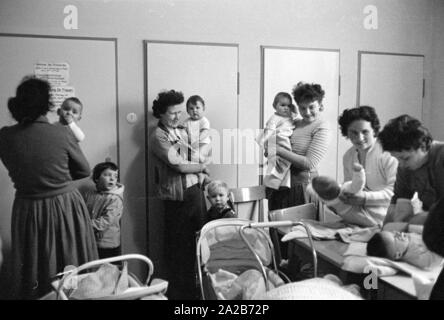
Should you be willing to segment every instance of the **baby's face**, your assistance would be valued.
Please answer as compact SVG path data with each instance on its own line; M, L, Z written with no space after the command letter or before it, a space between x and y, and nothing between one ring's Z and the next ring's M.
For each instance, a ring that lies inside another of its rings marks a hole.
M117 184L118 176L118 171L112 170L108 168L103 171L96 182L97 190L102 191L109 191L115 188Z
M277 114L283 117L291 117L291 111L292 113L291 106L291 101L287 98L280 98L276 105L275 106L276 114Z
M78 122L81 118L82 106L79 104L73 101L67 101L63 103L58 112L59 112L60 121L62 122L64 121L69 124L73 121Z
M409 245L409 238L408 234L402 232L396 231L381 231L381 235L382 235L384 239L386 244L389 257L388 258L392 260L397 260L401 259L407 250Z
M210 194L208 195L208 199L213 207L214 207L220 210L223 209L226 205L228 201L228 192L226 189L222 188L218 188L218 189L214 191Z
M205 108L203 104L199 101L198 100L196 104L189 104L187 107L187 111L192 120L199 120L202 118Z

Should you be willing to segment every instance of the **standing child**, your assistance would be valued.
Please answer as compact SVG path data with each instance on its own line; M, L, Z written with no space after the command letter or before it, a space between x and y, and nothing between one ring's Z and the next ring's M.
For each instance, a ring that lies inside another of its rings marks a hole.
M191 161L209 165L211 158L211 149L210 142L211 144L210 131L210 121L204 116L205 106L205 102L199 95L193 95L187 100L186 104L187 112L189 116L184 122L184 126L188 132L189 141L188 142L191 148L189 158ZM209 183L208 175L204 173L199 173L199 182L204 185Z
M290 136L292 135L294 128L295 107L292 103L291 95L285 92L280 92L274 97L273 106L275 112L268 120L265 126L264 131L257 139L258 144L262 147L267 143L268 162L267 171L264 180L264 185L268 187L276 190L282 187L286 187L290 188L290 170L291 162L276 155L276 146L279 145L291 151Z
M73 133L77 141L79 142L84 141L85 135L76 122L80 122L83 106L79 99L75 97L71 97L66 99L65 99L61 106L57 111L59 118L59 124L69 127Z
M121 255L121 248L120 221L123 209L123 196L124 186L118 182L118 166L112 162L104 162L96 165L93 170L93 174L92 178L96 185L96 190L86 193L86 202L90 215L97 242L99 257L101 259Z
M228 187L226 183L219 180L214 180L209 183L207 187L208 199L212 207L208 211L208 221L223 218L235 218L237 215L233 209L228 197Z

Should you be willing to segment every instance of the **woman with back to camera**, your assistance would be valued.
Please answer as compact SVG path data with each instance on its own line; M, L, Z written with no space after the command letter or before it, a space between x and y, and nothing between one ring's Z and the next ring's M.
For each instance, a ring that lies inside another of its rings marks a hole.
M160 92L153 102L153 115L160 120L150 138L150 142L154 163L154 175L155 197L163 200L165 220L165 247L169 280L168 299L196 299L195 265L196 231L200 230L206 220L206 205L203 191L199 182L198 173L209 173L205 164L188 162L188 137L185 128L179 125L180 116L184 108L184 97L182 93L174 90Z
M25 78L17 88L16 95L8 100L8 107L12 117L19 123L0 129L0 158L8 171L16 191L12 212L12 261L16 298L25 299L33 299L38 298L51 291L50 279L69 265L77 266L98 258L97 250L92 227L87 209L82 197L71 181L88 177L90 172L89 165L73 134L64 128L50 124L45 116L50 108L50 86L48 82L37 78Z

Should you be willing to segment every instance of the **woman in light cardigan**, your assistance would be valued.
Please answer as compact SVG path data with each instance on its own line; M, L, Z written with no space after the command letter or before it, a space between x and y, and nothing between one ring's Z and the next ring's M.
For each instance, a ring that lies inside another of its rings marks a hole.
M193 163L187 160L188 152L188 138L186 130L178 124L183 107L184 98L182 93L174 90L159 93L153 104L153 115L160 120L150 139L150 144L154 162L154 175L155 197L163 200L165 220L165 247L168 270L168 279L169 283L168 294L168 299L196 299L197 295L195 283L195 234L203 225L206 221L206 205L203 191L199 182L198 173L209 173L205 164Z
M345 110L339 118L339 123L342 135L350 140L353 145L343 156L344 182L352 180L353 164L358 163L364 167L366 180L366 184L364 190L358 193L352 194L345 194L341 196L341 200L347 204L363 207L365 213L368 219L367 224L382 225L393 194L394 184L395 184L398 161L387 152L383 150L377 138L380 127L380 123L374 108L367 106L362 106Z

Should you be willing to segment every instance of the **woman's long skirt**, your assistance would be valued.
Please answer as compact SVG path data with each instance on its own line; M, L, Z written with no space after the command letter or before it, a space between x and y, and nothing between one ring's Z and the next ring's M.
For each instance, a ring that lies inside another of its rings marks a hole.
M67 266L78 266L87 262L98 259L97 249L92 226L86 205L79 191L75 189L74 191L48 198L38 199L28 199L18 198L14 200L12 215L12 258L14 277L14 292L17 299L35 299L43 296L52 290L51 283L53 277Z

